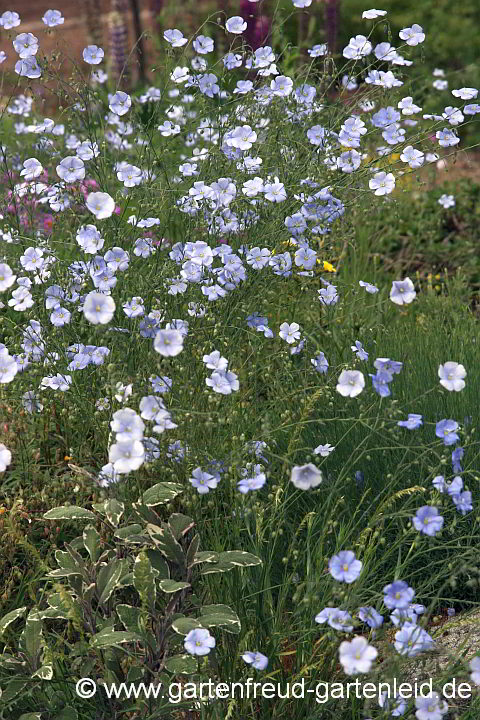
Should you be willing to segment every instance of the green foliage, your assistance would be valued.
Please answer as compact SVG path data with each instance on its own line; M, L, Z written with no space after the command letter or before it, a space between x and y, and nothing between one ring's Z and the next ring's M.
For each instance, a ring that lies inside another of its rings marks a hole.
M202 605L193 594L192 585L200 585L201 566L215 559L208 572L225 572L234 568L261 564L261 559L249 553L232 551L216 554L198 551L198 535L192 535L194 521L186 515L176 513L165 523L151 508L167 501L166 495L159 495L148 505L134 505L134 517L139 520L134 535L129 534L129 520L120 520L123 510L114 514L112 505L119 509L118 501L111 499L95 506L96 513L77 507L75 516L67 507L52 509L43 516L48 520L96 519L102 535L94 525L88 525L80 536L54 554L58 567L47 574L57 582L47 587L40 604L30 610L17 644L8 628L26 613L25 607L10 612L0 620L0 632L9 650L0 655L0 685L4 707L17 712L28 705L28 698L36 696L43 712L51 710L54 688L63 664L68 663L74 673L77 657L106 682L124 682L132 668L143 669L135 678L147 682L165 670L173 678L180 674L195 675L199 667L195 658L182 652L183 637L193 628L218 628L237 635L241 629L240 621L234 610L224 604ZM149 523L142 516L142 506L157 523ZM126 699L126 705L117 705L117 712L122 712L122 707L132 709L131 700ZM64 632L56 629L61 619L68 624ZM139 699L136 705L138 710L145 707L145 700ZM39 680L53 681L46 685ZM126 655L128 668L123 663Z

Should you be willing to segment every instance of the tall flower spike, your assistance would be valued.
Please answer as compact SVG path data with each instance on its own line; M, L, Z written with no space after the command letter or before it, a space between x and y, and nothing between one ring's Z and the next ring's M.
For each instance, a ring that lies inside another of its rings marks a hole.
M126 0L112 0L112 9L108 16L108 34L109 54L110 72L116 87L120 87L124 89L128 88L129 83L127 63L128 51L128 29L126 19Z

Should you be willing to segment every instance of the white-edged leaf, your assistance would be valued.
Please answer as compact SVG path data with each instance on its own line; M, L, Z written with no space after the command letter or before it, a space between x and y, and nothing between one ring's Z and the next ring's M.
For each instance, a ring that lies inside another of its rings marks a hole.
M197 660L191 655L185 654L181 654L170 657L165 664L165 669L175 675L180 674L185 674L189 675L197 672L198 666Z
M137 524L134 524L117 529L114 533L114 537L121 539L125 539L132 535L138 535L142 529L141 525Z
M190 583L171 580L169 579L159 580L159 586L162 591L166 593L173 593L184 589L190 587Z
M228 606L221 604L205 606L200 609L201 617L199 618L201 623L207 628L214 627L221 627L226 631L231 633L238 634L241 629L241 624L238 615Z
M43 665L31 675L32 678L37 677L46 680L51 680L53 677L53 667L50 663L46 665Z
M203 627L201 623L197 620L193 618L181 617L173 621L171 626L174 631L181 635L187 635L191 630Z
M97 587L99 594L99 599L98 601L100 605L108 601L117 585L123 570L123 567L120 561L118 560L100 568L97 578Z
M0 637L7 627L18 618L23 616L25 613L27 608L25 606L11 611L1 618L0 623Z
M254 566L262 564L262 560L256 556L248 552L236 550L232 551L228 551L220 552L218 559L219 564L229 564L240 567Z
M92 506L97 513L105 515L105 501L103 501L99 503L92 503Z
M84 546L88 553L93 563L97 561L101 551L101 539L99 534L93 525L89 525L84 528L82 537Z
M168 482L162 482L153 486L144 492L140 502L149 507L151 507L169 502L184 490L184 487L178 483Z
M43 518L49 520L75 520L79 519L84 520L92 520L96 519L95 514L91 511L84 508L73 506L60 506L47 511L43 516Z
M175 513L170 516L168 520L168 524L176 540L178 540L186 534L190 529L194 527L195 523L191 517L184 515L180 513Z
M19 647L28 657L34 667L41 650L45 643L42 633L42 623L40 619L31 614L29 614L26 621L25 628L22 632L19 639Z
M124 604L118 604L115 608L120 621L121 621L127 631L136 632L140 632L142 629L141 624L141 620L144 613L141 608L139 608Z
M109 522L115 527L117 527L122 516L125 508L124 504L113 498L112 499L106 500L104 505L105 513Z
M193 566L205 562L210 563L214 563L218 562L218 557L219 553L212 551L201 551L196 553L192 565Z
M101 631L92 637L90 641L91 648L98 648L111 647L123 644L124 643L137 642L141 642L142 638L138 633L126 631L114 631L110 627Z

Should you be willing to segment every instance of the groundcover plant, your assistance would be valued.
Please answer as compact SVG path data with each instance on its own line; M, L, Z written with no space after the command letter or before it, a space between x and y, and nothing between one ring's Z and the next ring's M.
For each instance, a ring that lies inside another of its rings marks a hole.
M410 202L411 187L426 167L456 151L464 128L480 111L475 87L452 88L450 103L433 114L421 111L425 97L408 78L408 68L435 39L413 19L394 42L373 42L373 34L388 27L384 10L366 9L358 19L358 34L334 57L324 43L310 47L303 62L287 48L249 48L243 38L250 18L217 12L190 38L179 28L165 29L153 86L138 93L109 83L104 48L85 46L82 65L60 74L57 56L43 57L40 38L22 30L20 17L13 9L0 15L5 56L15 52L15 91L5 100L1 126L0 351L2 546L5 556L0 633L0 717L48 720L146 718L407 718L477 717L480 659L459 645L418 696L412 678L428 681L423 661L436 657L438 627L445 617L478 604L480 583L478 441L478 325L462 298L461 276L448 279L440 291L411 277L391 276L372 259L371 245L355 246L355 230L377 212L394 220L397 204ZM58 100L54 119L45 116L30 81ZM45 32L62 34L63 16L57 9L44 14ZM448 212L456 197L439 192L438 213ZM471 691L445 692L452 674ZM293 0L292 12L308 10L312 0ZM219 52L211 35L221 35L226 52Z

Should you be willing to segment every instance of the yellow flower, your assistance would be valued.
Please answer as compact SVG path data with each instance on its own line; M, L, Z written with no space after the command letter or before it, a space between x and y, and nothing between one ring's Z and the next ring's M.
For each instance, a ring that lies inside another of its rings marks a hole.
M323 261L323 267L325 271L332 272L336 273L336 269L333 266L333 265L326 261Z

